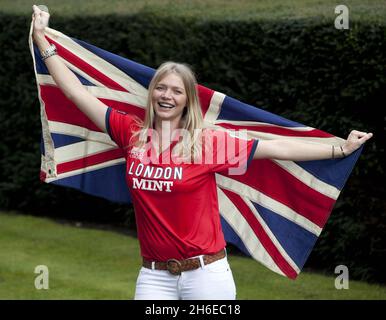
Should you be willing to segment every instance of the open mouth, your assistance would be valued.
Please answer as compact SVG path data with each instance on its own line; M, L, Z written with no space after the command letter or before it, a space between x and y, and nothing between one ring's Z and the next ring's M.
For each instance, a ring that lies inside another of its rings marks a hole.
M158 105L162 108L167 109L171 109L175 107L174 105L167 103L159 102Z

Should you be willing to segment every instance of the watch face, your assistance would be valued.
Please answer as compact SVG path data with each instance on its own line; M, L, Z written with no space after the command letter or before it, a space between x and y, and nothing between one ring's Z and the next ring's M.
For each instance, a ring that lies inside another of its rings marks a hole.
M53 55L56 54L56 46L53 44L51 44L46 50L42 51L41 55L43 60L45 60L45 58L49 58L48 57Z
M42 11L47 12L48 14L49 11L47 6L43 5L38 5L37 7Z

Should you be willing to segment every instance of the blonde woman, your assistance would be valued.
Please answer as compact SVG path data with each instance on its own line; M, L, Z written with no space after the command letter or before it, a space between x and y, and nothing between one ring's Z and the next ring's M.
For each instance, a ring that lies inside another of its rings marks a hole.
M234 280L227 260L224 237L221 227L216 187L215 173L229 169L240 169L235 175L243 172L251 159L266 158L300 161L323 159L347 156L372 137L371 133L352 131L343 146L335 149L325 145L311 144L285 140L266 141L248 140L204 127L194 74L186 65L170 62L160 65L149 86L146 115L143 122L129 114L111 109L89 93L75 76L58 58L55 50L44 37L44 30L48 23L49 15L33 5L33 19L34 23L33 38L51 75L64 94L103 131L107 133L124 151L127 164L126 179L131 194L136 216L138 236L143 262L137 281L135 299L236 299L236 290ZM234 146L232 152L228 152L229 146Z

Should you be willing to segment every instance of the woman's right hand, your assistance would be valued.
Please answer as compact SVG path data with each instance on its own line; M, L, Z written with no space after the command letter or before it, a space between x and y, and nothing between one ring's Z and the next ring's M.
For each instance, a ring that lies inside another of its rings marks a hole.
M54 55L54 56L44 60L46 66L57 87L61 89L65 96L69 99L98 127L103 131L107 133L106 122L106 115L108 108L105 104L85 89L76 75L67 67L63 61ZM33 25L33 38L35 43L41 52L46 50L54 41L45 37L45 30L48 25L50 14L47 12L43 11L34 4L32 17ZM60 47L60 41L57 40L58 50Z
M35 38L39 36L44 36L44 32L46 27L48 26L49 18L50 17L49 13L41 10L35 5L32 6L33 11L32 19L33 23L33 37Z

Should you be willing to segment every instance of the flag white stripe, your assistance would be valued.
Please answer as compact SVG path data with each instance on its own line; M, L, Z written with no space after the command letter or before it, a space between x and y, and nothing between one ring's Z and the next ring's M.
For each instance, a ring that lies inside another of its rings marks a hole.
M134 95L130 93L114 90L107 88L94 87L90 86L85 86L86 89L92 94L98 98L106 99L120 102L127 103L133 105L142 109L146 109L146 98L144 97Z
M254 259L260 262L267 267L277 273L286 276L278 267L255 234L248 223L235 205L228 198L220 188L217 188L219 203L219 209L222 216L232 228L235 232L242 240L244 244L248 251Z
M61 147L55 149L55 159L57 164L77 160L89 156L104 152L115 149L117 147L102 143L91 141L84 141Z
M111 78L111 79L130 92L138 96L147 97L147 89L138 83L125 73L114 66L81 46L74 41L70 38L63 34L55 30L47 27L45 33L54 40L58 42L62 46L66 49L80 57L86 62L94 68L98 70L104 70L100 72L107 75Z
M235 136L239 136L240 132L246 131L249 139L270 140L280 139L283 140L295 140L300 141L306 143L315 143L338 146L339 145L343 145L345 141L344 139L337 137L324 138L314 137L298 137L286 136L269 133L260 132L256 131L243 129L239 130L224 128L219 125L215 125L216 130L224 131L233 132Z
M53 79L51 75L41 74L37 74L36 76L37 80L40 85L48 85L57 86L56 82Z
M46 167L46 163L54 163L54 147L51 135L48 128L47 113L46 115L45 105L41 95L41 89L39 85L38 86L36 61L33 41L32 36L33 31L34 27L32 20L31 22L28 41L31 54L32 55L34 71L40 104L40 115L42 126L42 137L45 153L43 157L42 155L42 160L41 167Z
M265 222L260 215L258 211L249 200L244 197L241 197L242 199L253 213L259 223L270 239L282 256L293 269L298 273L301 272L299 268L289 255L287 253Z
M315 128L309 127L289 127L273 124L262 122L243 121L223 120L220 119L215 121L215 124L219 125L224 124L229 124L239 126L258 126L273 127L282 129L286 129L294 131L303 131L305 132L315 130Z
M274 162L284 169L299 180L311 188L328 197L336 201L340 193L340 190L333 186L319 179L292 161L272 160Z
M119 91L104 87L90 86L84 85L84 88L97 98L106 99L119 102L126 103L133 105L142 109L146 109L146 98L134 95L130 93L126 92ZM55 82L52 77L53 76L48 75L38 74L37 77L39 85L48 85L57 86Z
M287 206L275 200L259 191L233 179L223 176L219 174L216 174L216 182L220 187L233 192L258 204L280 215L305 229L318 237L320 234L322 229L317 225L308 219Z
M101 132L94 131L83 127L65 123L54 121L48 121L50 132L53 133L62 134L77 137L91 141L97 142L109 145L115 147L117 147L116 143L112 140L108 134Z
M214 124L220 112L222 103L226 96L223 94L218 92L214 92L211 99L209 107L205 115L204 120L212 125Z
M98 164L71 171L59 174L57 174L54 178L50 178L46 177L45 182L49 183L58 180L70 177L89 172L109 167L123 163L125 163L126 160L124 158L120 158ZM41 170L44 171L45 173L45 170Z
M91 83L100 87L104 87L106 86L88 74L84 72L80 69L68 61L63 58L64 57L59 57L64 64L71 70L76 73L80 75L85 79Z

